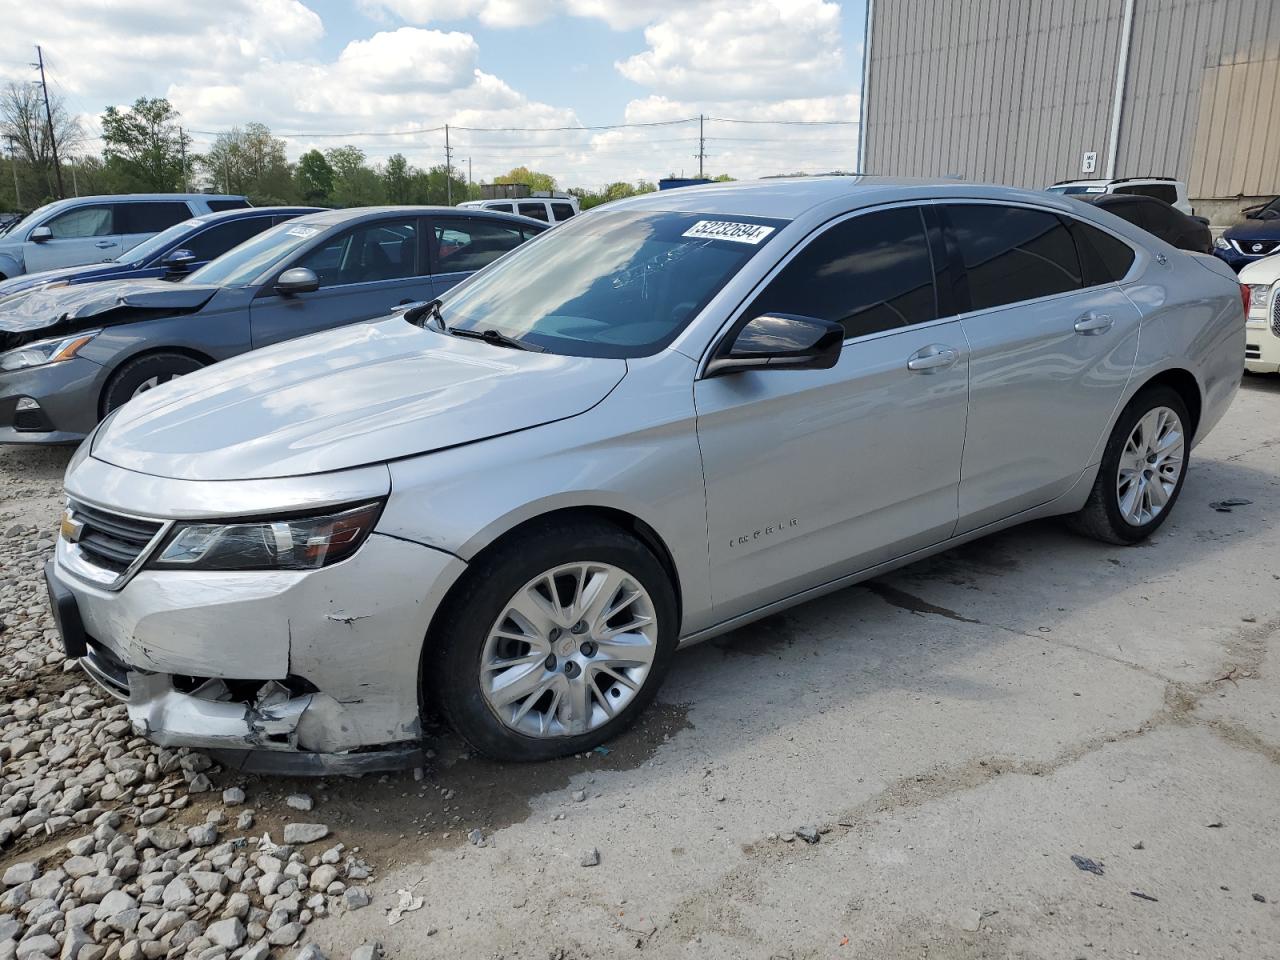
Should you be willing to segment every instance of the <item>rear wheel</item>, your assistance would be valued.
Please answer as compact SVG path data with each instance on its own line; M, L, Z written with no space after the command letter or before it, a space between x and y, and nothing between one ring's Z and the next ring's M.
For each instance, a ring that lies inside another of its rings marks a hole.
M442 613L428 679L436 702L453 728L476 750L500 760L541 760L588 750L627 728L655 695L675 650L677 629L674 590L662 566L647 547L619 528L592 520L567 527L548 524L509 544L478 563Z
M202 368L204 364L188 355L169 352L148 355L128 361L119 368L109 382L103 393L101 414L105 416L131 399L172 380Z
M1143 541L1165 522L1180 493L1185 478L1190 448L1189 417L1182 399L1172 388L1157 386L1143 390L1122 411L1106 447L1095 484L1083 509L1068 519L1069 525L1079 533L1110 543L1127 544Z

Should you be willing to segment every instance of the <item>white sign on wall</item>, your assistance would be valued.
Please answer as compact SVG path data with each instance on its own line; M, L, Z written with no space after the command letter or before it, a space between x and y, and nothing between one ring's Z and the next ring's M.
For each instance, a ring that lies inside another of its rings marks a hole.
M1081 172L1084 174L1092 174L1096 172L1097 166L1097 152L1090 151L1083 154L1081 166Z

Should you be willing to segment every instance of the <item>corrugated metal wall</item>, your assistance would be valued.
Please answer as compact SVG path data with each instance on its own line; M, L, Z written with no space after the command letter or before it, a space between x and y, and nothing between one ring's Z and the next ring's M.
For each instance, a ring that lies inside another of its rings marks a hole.
M867 171L908 176L955 176L1035 188L1080 174L1085 151L1098 154L1098 175L1104 174L1125 0L875 0L867 98ZM1116 175L1171 175L1187 180L1193 197L1280 194L1280 0L1136 0Z

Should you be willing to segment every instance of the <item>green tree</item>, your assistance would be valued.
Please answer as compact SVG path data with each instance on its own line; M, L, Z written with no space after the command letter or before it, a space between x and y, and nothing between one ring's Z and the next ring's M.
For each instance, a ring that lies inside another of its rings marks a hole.
M229 193L240 193L259 203L269 199L282 200L295 194L291 169L286 156L284 141L273 136L268 127L260 123L252 122L219 135L207 154L201 160L201 165L215 187Z
M383 171L382 176L387 199L390 204L406 204L410 202L411 177L414 171L403 154L397 153L388 158Z
M340 207L368 206L386 202L385 186L381 177L364 162L366 158L363 150L351 145L326 150L325 157L334 173L332 196L333 203Z
M182 154L192 141L179 128L180 115L165 98L139 97L130 108L120 110L113 106L107 108L101 119L104 159L109 169L118 176L124 189L163 192L181 189L184 177Z
M330 203L335 181L335 171L323 154L318 150L312 149L301 156L297 164L294 177L295 185L303 201L309 204L322 205Z
M5 170L7 180L0 184L1 195L13 196L13 200L0 205L7 209L30 209L56 197L57 190L52 158L54 144L61 161L65 166L83 139L83 133L78 122L69 115L61 98L50 93L49 106L53 122L53 138L49 136L49 124L45 113L43 99L33 84L10 81L0 92L0 137L10 149L10 157L16 168L22 204L13 193L14 171ZM67 193L71 192L70 182L63 184Z
M467 183L457 175L456 168L451 178L444 164L431 167L426 171L414 170L410 179L409 202L417 204L444 205L451 201L456 204L469 197Z
M551 175L534 171L525 166L519 166L514 168L507 173L494 179L495 184L525 184L534 192L550 192L556 190L556 180Z

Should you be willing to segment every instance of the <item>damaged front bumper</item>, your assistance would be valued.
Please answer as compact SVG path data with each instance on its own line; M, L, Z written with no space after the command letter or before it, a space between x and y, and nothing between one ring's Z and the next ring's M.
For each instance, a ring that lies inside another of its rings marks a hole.
M69 653L109 693L126 703L133 730L160 744L207 750L228 765L248 770L293 773L356 773L414 765L421 735L419 689L421 650L433 611L464 565L450 554L374 532L350 560L317 570L221 572L140 570L122 589L113 591L75 576L63 541L47 574ZM421 588L404 589L406 576ZM80 645L69 635L81 631Z

